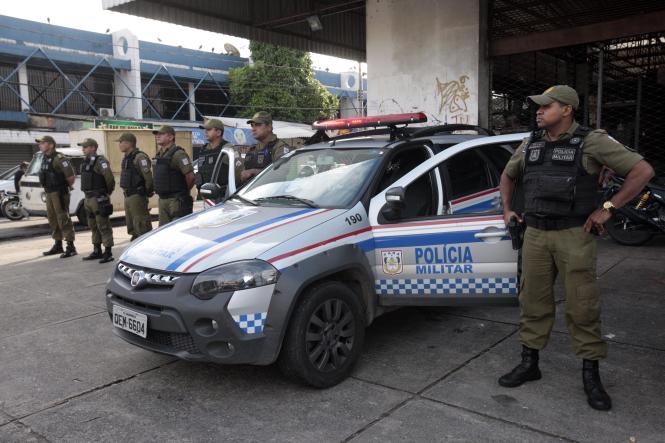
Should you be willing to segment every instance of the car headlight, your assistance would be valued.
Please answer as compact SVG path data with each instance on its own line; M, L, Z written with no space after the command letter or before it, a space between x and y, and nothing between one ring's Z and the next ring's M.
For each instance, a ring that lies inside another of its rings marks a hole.
M208 300L220 293L254 288L276 283L279 277L279 271L267 262L259 260L245 260L231 263L219 266L206 271L197 276L192 285L191 293L199 299Z

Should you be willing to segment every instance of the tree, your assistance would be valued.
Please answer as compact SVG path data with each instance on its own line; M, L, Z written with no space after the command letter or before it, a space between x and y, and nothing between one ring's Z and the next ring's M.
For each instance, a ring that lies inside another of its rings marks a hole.
M325 87L313 77L312 62L309 53L302 51L259 42L250 41L250 49L254 64L232 69L229 74L232 106L236 105L237 116L250 118L256 112L263 110L270 112L275 120L310 123L321 118L335 117L339 104L338 98L329 93Z

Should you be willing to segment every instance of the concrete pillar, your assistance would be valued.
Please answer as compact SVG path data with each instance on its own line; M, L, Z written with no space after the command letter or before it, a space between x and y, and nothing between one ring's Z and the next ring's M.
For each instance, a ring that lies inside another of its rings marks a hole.
M195 92L194 90L195 86L192 82L188 83L188 94L190 98L189 103L189 120L191 121L195 121L197 120L195 104Z
M142 119L141 79L139 45L138 38L128 30L123 30L112 33L113 49L113 54L114 58L126 60L130 61L130 70L121 70L115 76L114 82L115 104L116 116L121 117L135 119Z
M486 2L482 0L377 0L369 0L367 4L368 115L421 111L427 113L429 124L440 123L487 124L489 105L489 74L486 45L486 27L487 19Z
M23 65L19 67L18 73L19 89L19 93L22 100L20 104L22 111L30 111L29 104L30 102L28 80L27 67L24 63Z

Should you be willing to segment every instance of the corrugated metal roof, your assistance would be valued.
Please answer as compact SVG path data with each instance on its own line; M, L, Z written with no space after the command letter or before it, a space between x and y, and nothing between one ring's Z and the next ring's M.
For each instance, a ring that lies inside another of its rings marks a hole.
M111 10L210 31L222 33L323 54L356 60L365 60L365 0L321 0L314 2L307 0L190 0L186 2L171 0L163 0L159 3L147 0L103 0L103 7ZM319 16L323 29L315 32L311 31L306 21L307 17L315 14Z

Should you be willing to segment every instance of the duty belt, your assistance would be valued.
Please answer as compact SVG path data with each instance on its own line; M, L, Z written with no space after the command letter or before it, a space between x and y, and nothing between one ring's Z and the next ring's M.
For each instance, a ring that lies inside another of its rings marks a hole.
M84 193L86 198L99 197L108 195L108 193L104 191L85 191Z
M587 217L550 217L542 215L526 214L524 218L526 225L533 228L547 231L554 230L561 230L581 226L586 222Z

